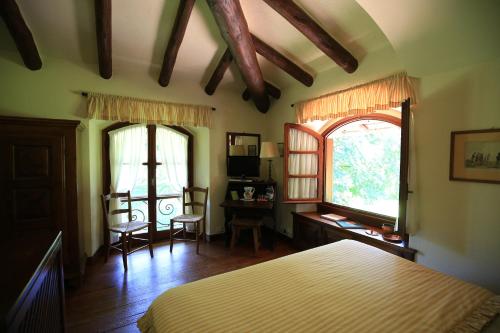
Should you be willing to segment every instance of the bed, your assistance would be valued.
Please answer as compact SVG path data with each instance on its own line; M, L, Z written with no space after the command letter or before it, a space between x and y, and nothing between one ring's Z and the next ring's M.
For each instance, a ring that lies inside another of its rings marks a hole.
M157 298L138 322L138 326L142 332L364 332L477 332L484 328L494 331L493 321L500 312L500 298L487 290L424 267L365 244L350 240L338 242L245 268L190 283L168 290Z

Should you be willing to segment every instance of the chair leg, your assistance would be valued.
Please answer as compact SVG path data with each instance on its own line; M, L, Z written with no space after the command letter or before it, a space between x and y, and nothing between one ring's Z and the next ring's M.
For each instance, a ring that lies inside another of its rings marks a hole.
M151 229L151 225L149 225L148 228L148 236L149 240L148 245L151 258L155 257L154 256L153 249L153 237Z
M196 254L199 254L199 238L200 240L199 231L199 222L198 222L196 223L195 224L196 241Z
M170 223L170 251L172 254L173 246L173 233L174 227L173 229L174 223L175 222L171 220Z
M127 237L126 233L121 233L121 239L122 257L123 261L124 269L126 272L128 270L127 259L127 254L128 254L127 250L127 246L126 241L127 243Z
M203 219L203 233L202 233L205 244L207 242L207 238L206 225L206 219Z
M231 244L230 247L231 251L233 251L236 241L237 235L237 227L233 225L231 228L232 230Z
M110 232L108 231L106 231L107 233L105 248L105 262L107 262L109 257L110 249L110 244L111 242L110 237L111 239Z
M254 254L257 255L259 247L259 240L258 231L258 227L254 227L252 228L253 232L254 250Z
M131 247L132 233L129 233L128 236L127 246L128 252L131 252Z

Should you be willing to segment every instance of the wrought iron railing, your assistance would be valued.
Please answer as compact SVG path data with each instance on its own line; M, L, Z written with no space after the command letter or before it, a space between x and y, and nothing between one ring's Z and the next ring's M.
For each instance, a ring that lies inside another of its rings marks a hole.
M157 231L166 230L170 229L170 219L182 213L182 200L180 194L170 194L168 195L158 195L156 198L156 225ZM132 217L132 221L149 221L148 197L146 196L131 197ZM122 200L121 206L126 209L127 202ZM178 227L176 224L174 227Z

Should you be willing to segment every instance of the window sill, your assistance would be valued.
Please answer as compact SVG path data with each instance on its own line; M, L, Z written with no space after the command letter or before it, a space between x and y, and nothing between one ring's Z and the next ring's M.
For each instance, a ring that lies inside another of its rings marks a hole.
M326 202L318 203L318 212L322 214L332 213L347 217L347 218L366 225L372 226L377 228L381 228L383 224L391 224L395 225L396 219L392 217L368 212L355 209Z

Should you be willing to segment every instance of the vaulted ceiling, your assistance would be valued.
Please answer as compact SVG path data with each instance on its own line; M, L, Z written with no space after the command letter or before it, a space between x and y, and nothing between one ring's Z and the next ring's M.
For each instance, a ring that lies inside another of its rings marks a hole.
M365 55L392 44L399 54L410 63L416 53L425 57L427 66L446 66L454 62L459 64L480 53L485 58L498 53L498 43L493 41L498 32L498 24L495 18L498 1L485 1L481 5L467 1L460 1L460 6L454 1L411 1L387 0L382 2L367 0L292 0L357 59L361 66ZM133 68L136 74L138 68L153 80L158 80L163 58L174 24L180 0L114 0L112 11L112 48L113 72L126 72ZM96 23L93 0L16 0L21 12L32 33L42 60L46 57L59 58L95 69L95 74L99 74L96 41ZM274 10L263 0L240 0L250 32L313 76L338 65ZM205 87L227 47L206 0L197 0L190 16L184 38L181 44L170 82L183 81L198 82L201 90ZM286 93L287 87L301 83L261 56L257 56L264 79ZM217 89L229 89L241 94L246 87L239 70L233 61ZM17 52L16 47L3 21L0 25L0 52ZM432 61L433 49L442 51ZM452 51L457 56L450 59L446 58ZM427 51L422 51L424 45Z
M112 2L112 49L113 71L127 71L127 67L143 67L146 72L159 74L167 44L172 32L180 1L151 0L147 1L122 0ZM28 0L16 0L21 12L32 33L41 56L59 58L78 63L96 65L96 74L98 61L96 42L96 21L93 0L51 0L49 5L46 1ZM313 77L337 64L267 4L261 0L241 0L241 6L251 33L299 66ZM201 90L205 86L227 47L227 43L222 37L207 1L197 0L191 14L170 81L183 80L193 80L200 83ZM388 42L367 14L352 0L325 1L309 0L296 0L295 3L357 59L362 59L365 54ZM294 78L258 54L257 58L265 80L281 90L295 83ZM233 61L223 79L219 88L231 88L241 92L246 88L239 71ZM15 51L16 47L6 28L0 28L1 50Z

